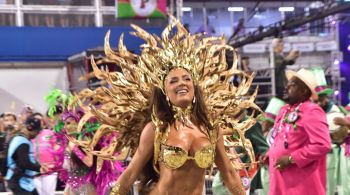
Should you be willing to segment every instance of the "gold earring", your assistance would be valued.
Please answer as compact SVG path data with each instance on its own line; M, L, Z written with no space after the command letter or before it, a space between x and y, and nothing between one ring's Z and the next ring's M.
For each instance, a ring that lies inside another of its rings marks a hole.
M195 104L196 100L195 95L193 99L193 104Z

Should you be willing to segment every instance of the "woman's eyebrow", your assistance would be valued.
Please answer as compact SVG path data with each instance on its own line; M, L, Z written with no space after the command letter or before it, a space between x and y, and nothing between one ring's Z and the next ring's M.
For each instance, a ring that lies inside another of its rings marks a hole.
M178 77L170 77L169 80L178 80Z

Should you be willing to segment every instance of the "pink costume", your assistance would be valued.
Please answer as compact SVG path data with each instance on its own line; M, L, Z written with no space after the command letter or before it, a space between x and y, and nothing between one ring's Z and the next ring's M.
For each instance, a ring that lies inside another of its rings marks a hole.
M53 165L57 159L55 159L55 157L56 153L54 149L56 141L56 139L55 132L49 129L44 129L38 134L36 138L32 140L32 141L34 148L34 155L37 161L41 164Z
M269 160L270 186L269 195L307 195L309 194L326 195L326 156L331 147L331 142L325 113L319 106L309 101L306 101L301 104L299 108L299 116L294 123L281 122L285 117L289 107L291 107L288 104L282 107L276 119L275 125L272 130L275 131L273 142L268 152ZM282 170L278 170L274 165L277 159L285 155L291 155L295 164L290 165ZM289 112L290 113L299 105L293 105Z

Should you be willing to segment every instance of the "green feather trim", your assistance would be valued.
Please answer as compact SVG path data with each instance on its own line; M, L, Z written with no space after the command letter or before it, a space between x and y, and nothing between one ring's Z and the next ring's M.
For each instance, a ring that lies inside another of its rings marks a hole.
M85 132L88 133L94 133L100 126L100 124L96 122L97 123L89 124L91 123L86 123L85 126Z
M62 121L57 121L55 127L54 125L53 131L57 133L61 133L61 131L64 127L64 122Z
M44 98L44 99L47 103L49 108L48 109L48 116L52 117L56 111L56 105L60 105L64 108L63 109L65 108L73 102L74 98L74 96L70 93L67 95L62 92L62 90L58 89L52 89Z

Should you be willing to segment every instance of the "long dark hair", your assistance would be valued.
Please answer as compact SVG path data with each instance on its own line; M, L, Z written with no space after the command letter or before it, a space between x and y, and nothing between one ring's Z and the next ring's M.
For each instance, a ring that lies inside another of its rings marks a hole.
M152 95L150 101L148 109L151 114L154 106L157 118L163 122L163 126L160 129L161 132L165 132L168 125L175 122L174 114L171 108L166 99L165 95L161 89L157 87L153 87L152 91ZM198 85L194 85L195 102L193 106L193 122L198 126L203 126L207 132L208 135L210 135L210 132L213 128L208 118L207 113L207 109L204 100L202 91ZM153 164L153 155L147 163L145 167L142 172L141 178L140 189L140 194L148 194L151 190L155 183L159 181L159 176L154 169ZM147 122L151 122L150 118Z
M71 162L72 164L73 162L74 170L77 166L78 167L83 170L87 170L90 168L80 159L79 159L77 155L72 151L70 154ZM80 146L79 149L81 150Z

